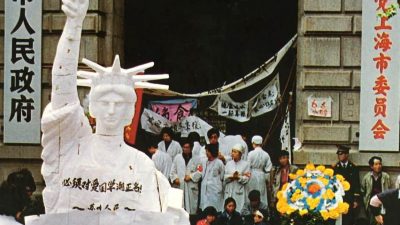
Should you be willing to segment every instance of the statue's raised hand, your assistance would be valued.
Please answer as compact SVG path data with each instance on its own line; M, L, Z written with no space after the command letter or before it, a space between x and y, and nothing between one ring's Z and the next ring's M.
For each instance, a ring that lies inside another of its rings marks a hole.
M69 20L75 21L81 23L82 23L86 14L88 8L89 2L89 0L62 0L63 6L62 4L62 9L66 15Z

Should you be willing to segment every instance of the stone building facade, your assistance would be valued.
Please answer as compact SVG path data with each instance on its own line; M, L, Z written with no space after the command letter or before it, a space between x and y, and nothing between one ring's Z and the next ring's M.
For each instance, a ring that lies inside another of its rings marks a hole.
M83 33L81 41L81 46L80 55L91 60L103 65L112 65L114 54L119 54L122 62L124 58L123 42L124 4L124 0L90 0L88 12L83 25ZM51 70L57 44L61 34L65 21L65 16L61 10L61 1L55 0L43 0L42 35L42 110L47 105L50 99L51 87ZM42 147L39 145L14 145L0 143L0 181L4 180L10 172L20 168L27 168L31 170L40 190L43 184L40 172ZM0 1L0 29L1 33L0 38L0 79L3 84L4 78L4 49L3 45L4 41L4 1ZM0 91L0 113L3 114L3 85ZM80 99L84 97L88 90L80 89ZM0 133L2 139L4 129L2 125ZM1 122L3 121L3 115L0 116ZM83 64L79 66L84 68Z
M374 155L382 156L384 165L395 175L400 165L400 153L378 153L364 152L358 148L358 140L360 105L360 82L361 56L362 0L300 0L298 14L298 42L297 65L296 134L304 144L301 151L295 153L294 159L296 164L304 164L308 161L330 165L337 160L335 144L345 144L351 146L350 156L356 165L363 166L364 171L368 169L368 159ZM332 118L308 117L307 112L307 98L310 94L316 97L329 97L333 98L332 109Z
M366 171L368 159L375 154L363 152L358 149L358 138L360 106L361 21L362 0L298 0L297 86L296 97L296 130L295 134L303 143L303 148L294 154L294 163L302 165L310 161L320 164L330 165L336 161L336 144L346 144L352 147L351 158L357 165L361 165ZM123 62L124 56L124 0L90 0L88 15L84 22L81 49L81 55L103 65L111 65L114 54L119 54ZM49 101L51 89L50 84L52 64L57 43L64 25L65 17L61 11L61 1L55 0L43 0L42 73L42 111ZM40 169L41 163L40 155L42 149L40 145L8 145L0 143L0 180L5 179L10 172L18 168L26 167L32 170L40 187L41 181ZM325 97L332 97L333 101L332 110L332 118L327 119L323 118L308 117L306 109L307 97L311 95ZM384 163L393 175L399 171L400 157L399 153L379 153L384 159ZM4 42L4 1L0 1L0 43ZM4 74L3 44L0 44L0 77ZM3 113L3 90L0 90L0 113ZM82 99L85 94L86 90L82 89L79 94ZM4 130L0 129L0 138Z

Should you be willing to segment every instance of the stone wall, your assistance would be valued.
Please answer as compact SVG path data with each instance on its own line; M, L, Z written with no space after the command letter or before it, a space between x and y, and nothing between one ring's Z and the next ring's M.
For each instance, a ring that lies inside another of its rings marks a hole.
M373 155L379 155L383 157L384 165L389 166L396 171L400 163L399 153L367 153L358 151L358 139L360 103L361 33L361 22L362 0L299 0L298 27L298 50L296 116L296 134L304 144L301 151L295 153L295 163L304 164L310 161L327 165L332 164L337 160L335 144L345 144L351 146L351 159L358 165L367 167L369 158ZM318 97L332 97L333 101L331 118L308 117L307 112L307 97L311 95Z
M90 0L88 12L84 22L81 44L80 58L84 57L103 65L108 66L112 64L114 55L119 54L122 62L124 58L123 33L124 13L124 0ZM60 37L65 21L65 17L61 9L61 0L43 0L43 11L42 24L43 28L42 45L42 113L44 108L48 103L50 99L51 87L51 69L59 37ZM33 173L34 177L38 184L39 190L43 188L42 178L40 174L41 160L40 155L42 149L40 145L11 145L0 143L0 181L4 180L9 173L19 168L29 168ZM0 1L0 43L4 42L4 1ZM4 53L3 44L0 44L0 81L3 85ZM0 95L0 120L3 121L3 86L1 84ZM86 95L87 89L79 89L81 99ZM0 138L2 141L3 131L3 125L0 130ZM86 68L82 63L79 68Z

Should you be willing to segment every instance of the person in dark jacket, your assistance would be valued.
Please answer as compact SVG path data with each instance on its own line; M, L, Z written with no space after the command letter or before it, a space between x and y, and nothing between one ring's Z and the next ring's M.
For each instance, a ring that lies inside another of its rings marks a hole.
M371 211L374 216L377 224L383 225L381 224L388 225L400 225L400 189L391 189L384 192L378 194L371 198L370 205L371 207ZM381 206L383 206L385 210L385 215L381 215Z
M31 204L31 197L36 188L35 182L31 172L27 169L22 169L8 175L7 180L2 183L0 187L0 215L10 216L15 218L15 220L21 223L24 223L24 216L26 215L26 211L27 207Z
M230 197L229 197L225 200L224 207L224 211L218 216L216 224L221 225L242 225L243 223L242 217L241 217L240 213L236 211L236 202L234 198Z
M350 184L350 189L345 192L344 201L349 204L349 212L343 216L343 220L342 225L352 225L356 221L354 221L357 216L357 211L359 211L359 205L361 201L360 190L360 184L359 171L357 167L349 159L349 153L350 147L343 145L338 145L337 153L338 159L337 163L333 165L333 167L335 174L341 174Z

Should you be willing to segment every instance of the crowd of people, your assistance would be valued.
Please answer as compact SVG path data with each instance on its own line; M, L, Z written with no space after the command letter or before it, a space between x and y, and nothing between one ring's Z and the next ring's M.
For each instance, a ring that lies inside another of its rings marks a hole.
M200 145L200 136L196 133L191 133L188 137L181 140L181 146L174 138L174 134L170 128L163 128L160 135L162 139L159 143L155 142L149 145L148 149L156 166L169 180L174 187L184 190L184 207L191 217L191 223L200 225L211 224L221 225L248 224L281 224L281 215L276 210L277 194L284 184L290 182L290 174L295 174L298 168L294 165L290 164L288 152L283 150L278 152L278 165L274 166L268 153L262 147L263 138L257 135L252 137L250 152L246 143L233 138L238 143L231 143L230 148L220 142L220 133L218 129L213 128L208 131L207 136L209 143L203 146ZM346 191L344 199L350 206L349 212L342 219L342 225L365 224L376 225L383 221L382 214L390 217L390 213L385 212L385 207L382 207L383 201L378 201L379 194L385 193L391 189L398 190L400 185L400 174L395 184L392 184L389 174L382 170L382 158L374 155L369 161L370 171L360 180L358 167L349 160L349 147L344 145L338 145L337 154L338 160L332 167L336 174L341 174L350 184L350 190ZM400 205L396 205L397 209L400 210Z
M229 145L220 144L220 133L218 129L212 128L207 133L209 144L202 146L200 142L200 136L196 133L190 133L188 137L182 139L180 143L174 140L174 134L170 128L164 128L161 132L162 141L155 140L148 143L148 151L151 156L156 168L164 174L173 187L182 189L184 194L183 203L185 209L190 215L191 224L202 225L258 225L281 224L281 215L276 210L277 194L284 184L290 182L290 174L296 173L297 169L295 165L290 164L288 151L281 150L278 155L278 165L273 166L269 154L261 147L263 139L260 135L253 136L251 140L251 150L247 152L248 146L244 146L242 141L236 138L227 140L235 140L239 143L230 143L230 156L225 148ZM350 188L345 194L344 199L350 206L349 212L342 219L342 225L365 224L369 225L384 224L392 224L397 225L400 220L399 216L400 204L400 175L397 179L396 184L392 184L390 175L382 170L383 166L383 159L378 156L371 157L369 161L370 170L360 180L359 171L356 165L349 160L349 147L339 144L337 152L338 161L332 167L336 174L341 174L350 184ZM14 217L16 221L23 223L23 216L44 213L44 208L39 199L32 201L31 197L36 188L31 172L25 169L11 173L8 177L0 186L0 214Z

